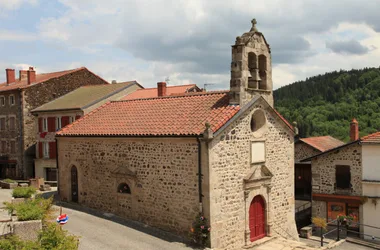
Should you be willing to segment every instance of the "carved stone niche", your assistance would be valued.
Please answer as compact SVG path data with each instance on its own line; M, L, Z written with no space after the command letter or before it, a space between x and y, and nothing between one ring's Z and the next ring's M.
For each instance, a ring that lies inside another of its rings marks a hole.
M264 165L254 165L250 170L243 180L244 180L244 186L246 190L253 189L258 187L263 186L267 187L268 191L269 192L271 188L271 179L273 175L269 169Z
M139 186L137 181L137 177L136 172L135 172L131 170L126 166L121 166L119 167L118 167L111 172L111 176L114 177L117 182L119 182L122 180L128 180L128 183L132 184L135 186Z

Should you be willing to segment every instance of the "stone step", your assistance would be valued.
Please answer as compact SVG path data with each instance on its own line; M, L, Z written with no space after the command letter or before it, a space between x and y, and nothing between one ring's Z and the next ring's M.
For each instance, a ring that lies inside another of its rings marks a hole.
M366 241L362 239L355 238L349 237L347 237L346 240L348 242L353 243L364 246L369 247L374 249L378 249L380 250L380 244L378 244Z

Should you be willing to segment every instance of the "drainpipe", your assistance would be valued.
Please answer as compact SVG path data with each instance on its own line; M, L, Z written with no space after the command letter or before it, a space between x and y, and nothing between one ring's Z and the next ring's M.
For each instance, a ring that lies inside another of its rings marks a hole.
M18 159L20 159L20 162L18 162L18 170L19 170L17 174L18 176L20 170L22 171L24 180L27 177L26 174L24 163L24 147L23 142L24 144L24 137L23 139L24 134L24 130L23 132L24 126L24 116L23 112L24 98L24 92L22 89L18 89L19 91L19 141L19 155ZM22 166L21 170L20 168L20 166Z
M198 145L198 182L199 200L199 212L201 213L203 212L203 208L202 199L203 198L202 191L202 180L203 174L202 176L201 159L201 142L200 137L197 137Z
M58 142L57 138L55 138L56 156L56 160L57 176L57 192L59 196L59 175L58 160Z

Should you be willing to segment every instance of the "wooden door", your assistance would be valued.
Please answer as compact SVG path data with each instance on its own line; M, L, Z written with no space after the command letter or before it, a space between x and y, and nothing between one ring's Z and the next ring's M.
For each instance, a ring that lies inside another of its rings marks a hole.
M250 236L250 240L253 241L257 240L261 238L265 237L266 233L265 227L266 227L265 205L265 203L262 197L263 196L257 195L259 196L255 196L250 205L249 214L249 220Z
M71 200L74 202L78 202L78 179L77 170L76 166L72 166L71 171Z

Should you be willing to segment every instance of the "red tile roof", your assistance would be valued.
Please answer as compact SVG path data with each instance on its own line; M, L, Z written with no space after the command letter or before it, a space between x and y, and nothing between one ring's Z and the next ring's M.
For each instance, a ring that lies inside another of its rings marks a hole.
M27 80L27 78L22 79L21 82L17 77L15 83L12 83L7 86L6 82L0 84L0 92L5 91L17 89L21 89L29 87L34 85L40 83L44 82L53 78L56 78L85 69L87 70L84 66L80 68L58 72L44 73L40 74L36 74L36 81L30 85L28 85Z
M196 94L179 96L171 96L152 98L110 102L97 109L59 131L56 135L63 136L172 136L201 135L205 129L205 123L208 122L214 132L220 128L238 112L241 107L229 105L228 91L210 93L204 92Z
M144 89L139 89L121 99L124 100L128 100L146 98L153 98L158 96L157 88L146 88ZM196 84L191 84L187 85L169 86L167 88L167 94L168 96L181 93L185 93L190 89L196 87Z
M309 145L322 152L341 146L345 144L345 143L333 137L329 136L319 136L321 137L317 137L301 138L300 140Z
M361 140L362 142L369 143L380 143L380 132L378 132L362 137Z

